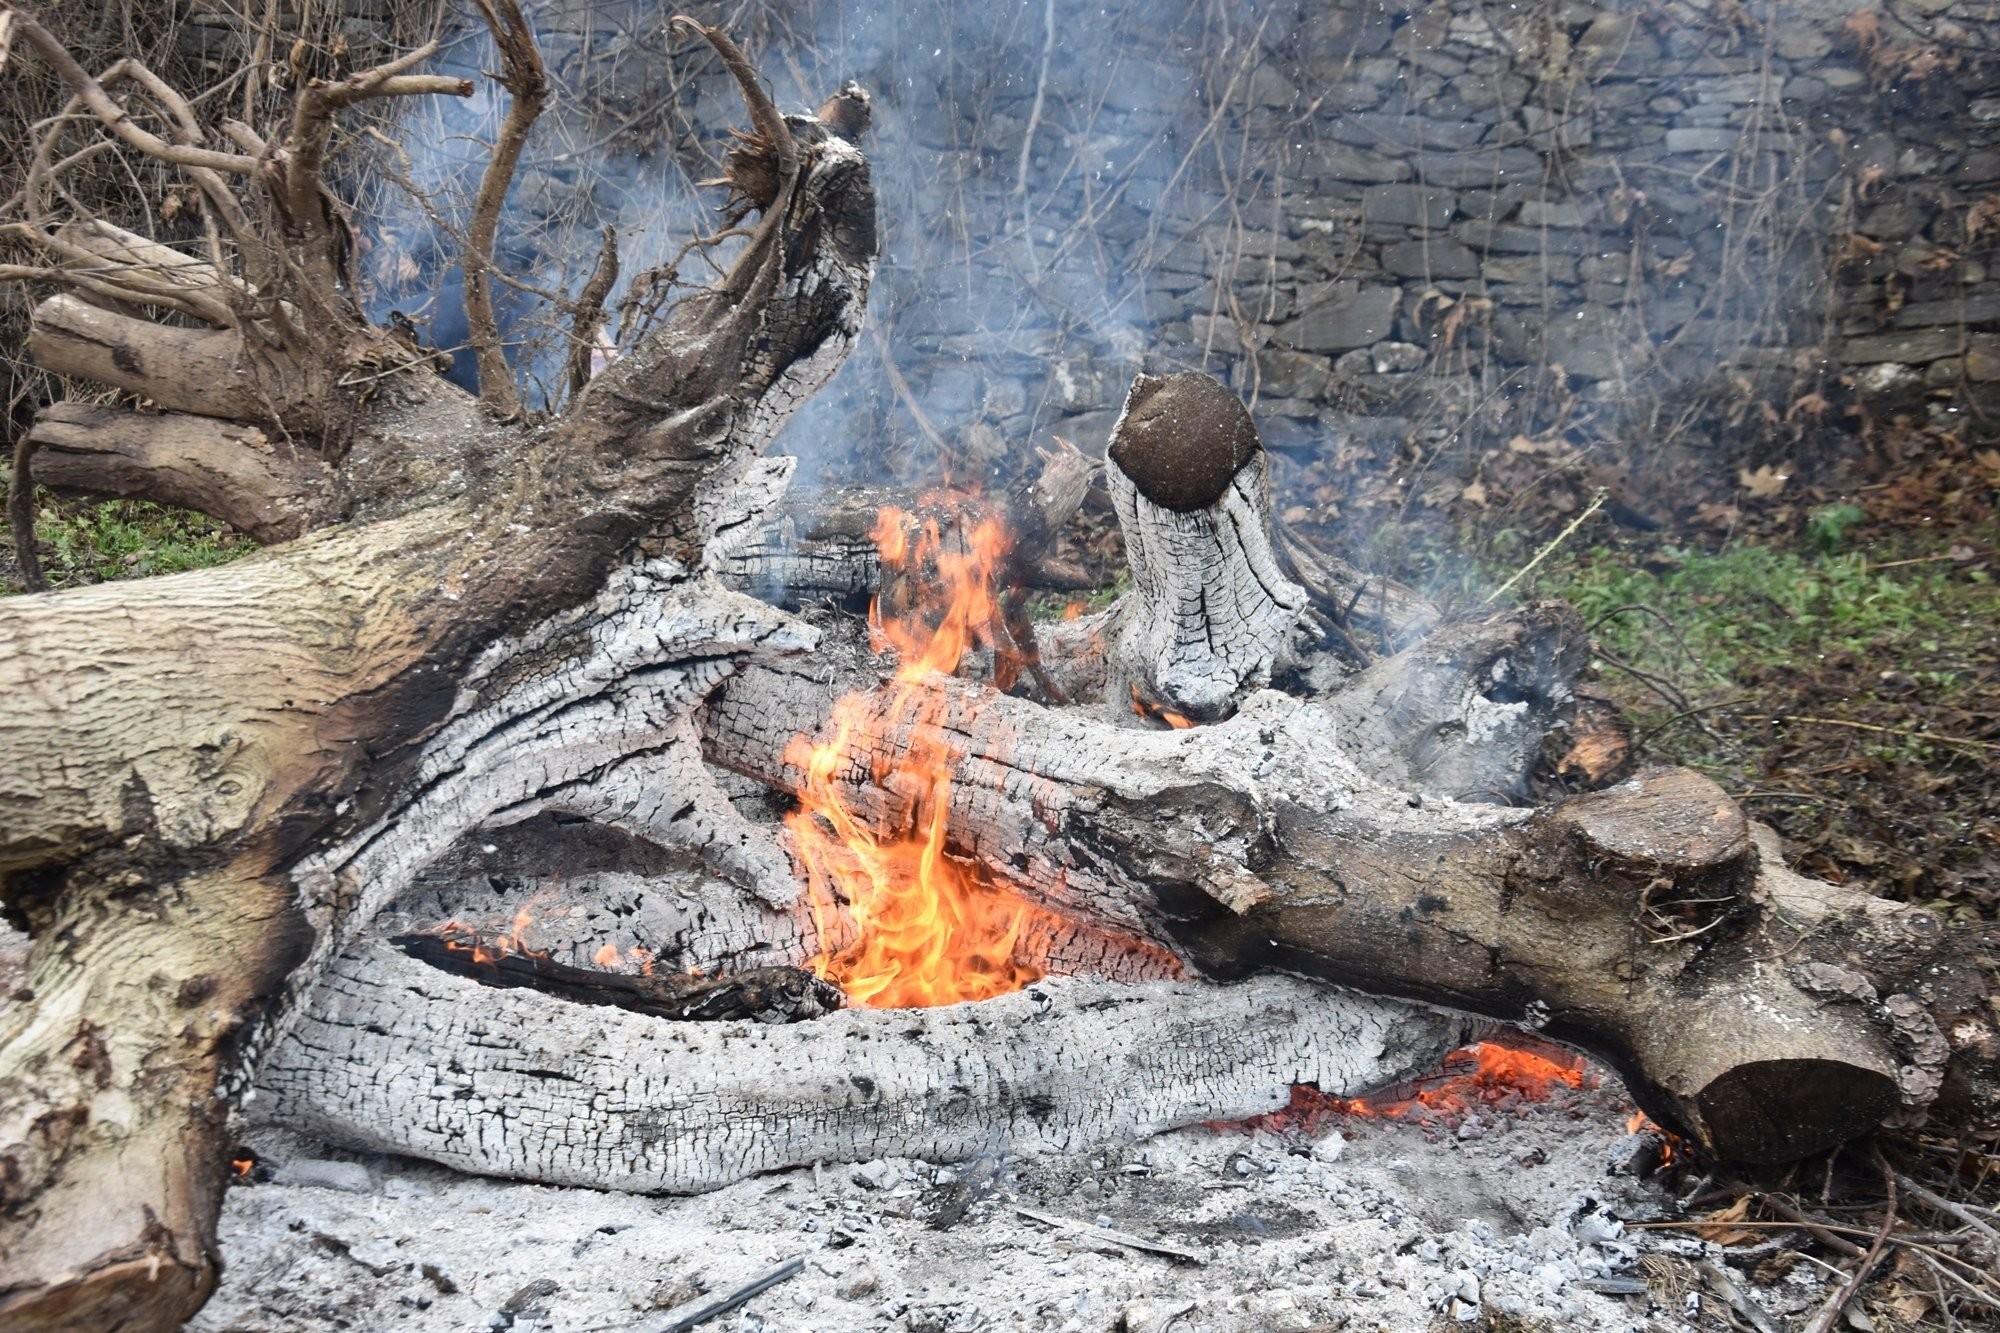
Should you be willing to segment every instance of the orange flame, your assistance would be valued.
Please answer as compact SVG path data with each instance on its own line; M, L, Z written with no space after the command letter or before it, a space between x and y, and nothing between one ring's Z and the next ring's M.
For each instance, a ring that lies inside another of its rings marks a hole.
M1331 1115L1411 1121L1455 1120L1483 1107L1496 1107L1508 1101L1546 1102L1561 1088L1580 1090L1597 1086L1598 1078L1580 1058L1567 1061L1484 1041L1447 1055L1439 1073L1377 1094L1352 1099L1332 1097L1309 1085L1294 1085L1287 1107L1237 1123L1247 1128L1280 1130L1300 1128L1312 1133Z
M1196 724L1184 715L1162 705L1154 703L1144 697L1135 683L1129 687L1133 712L1143 717L1166 722L1172 729L1188 729Z
M1010 550L1010 539L996 518L981 521L959 540L948 543L937 521L884 507L872 534L886 568L900 575L904 591L916 588L916 605L899 614L885 614L880 597L869 613L872 637L899 655L899 666L885 692L857 692L841 698L831 713L831 737L815 745L806 735L794 738L785 758L804 772L799 809L786 818L807 874L808 905L822 950L807 965L864 1007L918 1007L984 999L1018 990L1047 974L1028 942L1029 927L1054 916L951 859L944 849L955 755L939 724L937 696L921 686L932 673L954 673L968 650L990 640L1001 613L994 591L996 572ZM907 830L878 832L854 807L840 780L859 752L875 751L873 781L909 803Z
M1659 1125L1642 1111L1635 1109L1626 1122L1627 1133L1649 1133L1658 1137L1661 1142L1657 1169L1662 1170L1676 1165L1682 1158L1684 1151L1684 1141L1677 1135Z

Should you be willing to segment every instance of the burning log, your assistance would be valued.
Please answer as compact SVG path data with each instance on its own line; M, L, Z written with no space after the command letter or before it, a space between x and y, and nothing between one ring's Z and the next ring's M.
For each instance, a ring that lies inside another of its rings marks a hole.
M1122 708L1051 710L950 674L1000 615L991 592L1003 547L973 548L929 555L948 594L938 606L908 609L923 632L877 617L900 662L887 684L869 647L835 621L811 661L755 661L720 687L700 714L701 744L712 762L798 798L788 843L807 872L812 967L864 998L918 1004L992 996L1047 969L1021 942L1094 923L1220 978L1270 967L1487 1013L1605 1055L1650 1114L1723 1157L1778 1161L1836 1142L1934 1097L1951 1055L1926 1024L1977 1020L1978 974L1925 914L1791 876L1715 785L1688 773L1659 769L1616 788L1537 812L1453 800L1518 796L1547 730L1563 717L1586 647L1573 614L1546 607L1450 628L1308 700L1255 690L1223 722L1166 732L1137 729ZM361 1143L386 1106L358 1092L314 1102L314 1123ZM334 1059L366 1070L386 1054L328 1044L279 1060L294 1081ZM383 962L360 959L354 980L388 988ZM924 1155L900 1130L872 1150ZM1135 560L1172 547L1134 541Z
M309 1012L266 1064L255 1109L263 1117L357 1147L411 1154L471 1171L601 1188L693 1193L781 1167L899 1155L954 1162L996 1149L1072 1148L1271 1109L1296 1082L1354 1095L1425 1072L1466 1037L1462 1019L1275 976L1238 983L1049 981L981 1003L912 1010L849 1009L809 1022L775 1025L665 1022L614 1009L564 1005L529 991L488 989L375 943L337 958Z
M1977 1031L1984 987L1977 969L1929 914L1793 876L1716 786L1692 774L1665 769L1541 812L1481 809L1378 784L1341 757L1339 696L1319 704L1259 693L1229 722L1169 734L1123 731L934 677L922 720L847 728L837 769L853 787L848 799L878 828L908 826L909 794L868 781L887 756L914 748L951 755L949 846L1067 915L1098 917L1154 939L1213 976L1266 966L1485 1012L1592 1050L1615 1064L1647 1112L1726 1159L1780 1161L1838 1142L1935 1096L1950 1052L1925 1034ZM707 711L703 736L712 757L788 790L805 790L806 777L786 756L791 728L818 714L784 666L750 668Z

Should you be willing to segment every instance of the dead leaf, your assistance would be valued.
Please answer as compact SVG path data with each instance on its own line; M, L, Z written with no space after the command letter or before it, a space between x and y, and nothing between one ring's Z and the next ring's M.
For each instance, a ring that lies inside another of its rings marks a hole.
M1527 436L1518 434L1509 440L1507 446L1510 451L1517 454L1532 455L1541 452L1541 446Z
M1829 409L1830 403L1824 396L1816 392L1812 392L1799 397L1787 410L1784 418L1788 422L1803 414L1817 420Z
M1975 241L1989 231L2000 231L2000 193L1988 195L1975 202L1968 208L1965 221L1966 239L1968 243Z
M1778 495L1790 479L1790 472L1781 472L1767 463L1754 471L1739 468L1739 482L1753 499L1769 499Z
M1468 503L1483 508L1488 505L1488 493L1483 481L1476 479L1464 487L1459 498Z
M1754 1231L1737 1228L1727 1224L1746 1220L1750 1200L1746 1195L1725 1208L1708 1214L1694 1229L1696 1235L1706 1241L1727 1246L1756 1240L1760 1238Z
M1741 521L1741 512L1736 506L1712 503L1706 503L1699 507L1695 515L1695 521L1704 526L1718 530L1728 530L1733 528Z
M1854 231L1847 231L1841 235L1841 245L1831 258L1835 268L1851 263L1866 261L1882 254L1884 250L1883 244Z

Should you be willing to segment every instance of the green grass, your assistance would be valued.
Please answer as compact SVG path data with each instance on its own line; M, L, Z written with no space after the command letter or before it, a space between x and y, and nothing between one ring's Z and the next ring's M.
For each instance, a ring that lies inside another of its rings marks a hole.
M1882 569L1861 552L1802 554L1782 548L1744 545L1713 552L1666 547L1649 561L1651 568L1635 566L1630 554L1601 546L1549 564L1554 567L1536 579L1536 594L1561 597L1575 605L1605 649L1634 666L1712 685L1724 685L1755 666L1808 663L1835 650L1877 654L1887 666L1989 642L2000 613L2000 588L1985 571L1958 572L1942 562Z
M59 500L47 492L40 492L36 528L44 572L52 589L117 579L178 572L226 563L257 549L257 543L205 515L138 500ZM5 496L6 471L0 468L0 498ZM0 593L21 591L19 586L0 583Z

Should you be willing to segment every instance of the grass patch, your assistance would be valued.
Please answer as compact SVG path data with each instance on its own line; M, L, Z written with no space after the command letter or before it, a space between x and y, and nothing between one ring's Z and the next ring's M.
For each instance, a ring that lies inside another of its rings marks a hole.
M1879 655L1885 667L1989 643L2000 616L2000 587L1985 569L1959 571L1938 563L1885 568L1862 553L1804 553L1780 548L1742 545L1713 553L1667 546L1634 563L1632 554L1601 546L1559 561L1537 580L1536 593L1566 599L1577 608L1607 651L1637 667L1672 675L1698 692L1729 686L1758 666L1795 665L1838 651Z
M139 500L59 499L45 491L39 493L36 531L43 568L51 589L209 567L226 563L258 549L255 541L206 515ZM23 587L10 561L0 582L0 594L19 593ZM0 469L0 497L6 493L7 473Z

